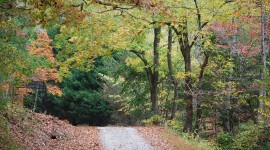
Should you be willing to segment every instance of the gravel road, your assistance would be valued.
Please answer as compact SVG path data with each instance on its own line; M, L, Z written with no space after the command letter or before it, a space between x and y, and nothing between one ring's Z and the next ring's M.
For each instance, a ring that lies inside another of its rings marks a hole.
M128 127L98 127L98 128L100 131L100 139L103 146L104 150L154 150L156 149L149 144L148 144L138 132L136 129Z

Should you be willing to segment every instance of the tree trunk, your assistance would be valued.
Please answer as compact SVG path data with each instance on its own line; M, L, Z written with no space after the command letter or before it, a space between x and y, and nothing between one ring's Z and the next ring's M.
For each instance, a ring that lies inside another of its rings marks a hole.
M36 88L36 93L34 101L34 105L32 111L35 112L37 107L37 102L39 90L37 89Z
M201 121L202 110L201 108L202 94L202 90L203 76L205 69L206 65L207 66L209 58L209 55L205 52L204 54L205 56L203 64L202 63L199 76L199 80L197 88L198 92L197 99L197 108L196 115L195 128L195 132L198 133Z
M189 37L187 27L187 22L185 17L181 26L181 30L180 32L176 32L179 38L179 42L181 53L184 59L185 67L185 80L184 85L185 83L184 89L185 97L184 95L184 100L186 108L186 114L184 126L183 131L186 132L191 132L192 130L193 109L192 88L191 69L191 50L192 46L189 45Z
M262 3L261 1L261 26L262 44L261 59L261 63L263 67L262 68L260 72L261 79L262 81L264 80L266 75L265 76L266 60L266 55L267 43L266 28L266 14L263 1ZM264 87L260 92L260 98L259 102L258 107L257 121L258 123L263 122L262 114L261 114L260 110L263 110L264 106L264 102L263 102L266 96L266 91Z
M151 106L151 110L156 114L160 113L159 112L158 103L158 93L159 75L159 54L158 50L160 42L160 40L161 26L159 26L154 28L154 34L153 53L154 57L153 62L153 70L149 65L148 61L144 58L144 53L139 52L135 50L129 50L132 52L141 59L145 66L145 71L147 75L149 84L150 96Z
M172 30L170 26L168 26L169 30L168 31L168 48L167 57L169 73L171 82L172 82L174 89L173 106L170 119L172 119L176 116L175 115L177 109L177 105L176 102L178 98L178 83L174 75L174 71L173 71L171 55L172 49Z
M184 99L186 104L186 120L184 125L184 129L182 129L186 132L191 132L192 128L193 111L193 101L191 92L192 85L192 81L190 73L191 73L191 69L190 54L187 53L186 56L185 60L184 58L185 64L185 71L186 75L185 80L185 85L184 89L185 91L185 95Z
M225 118L223 120L223 127L225 132L231 132L233 128L232 116L233 112L232 114L231 102L232 88L233 72L234 72L232 65L230 68L230 73L229 77L227 93L227 97L225 98L224 111ZM236 34L237 33L234 33L232 41L232 44L235 44L237 39ZM242 64L240 61L239 65L240 63L239 68L240 66L239 71L240 79L242 79L241 74L241 70ZM229 55L230 58L233 59L233 50L235 49L231 49ZM234 25L235 19L233 17L232 22ZM241 57L240 60L241 62Z
M186 132L190 132L192 130L192 126L193 110L193 106L192 91L191 92L192 88L191 69L191 61L190 48L188 45L184 45L182 42L181 48L181 52L184 58L185 68L185 84L184 88L185 94L184 100L186 105L186 120L184 125L184 129L182 129ZM181 42L180 40L179 42Z
M154 62L153 60L154 65L153 74L151 76L151 80L150 89L151 95L152 111L156 114L160 113L159 112L158 103L158 90L159 72L159 54L158 50L160 42L160 40L161 26L159 26L154 28L154 44L153 42L154 48L153 52L154 56Z
M196 57L201 65L199 77L199 81L197 87L196 108L195 106L196 111L195 122L195 133L198 133L200 125L202 113L201 105L202 97L202 86L204 70L208 63L209 54L208 56L205 51L204 55L205 57L203 63L202 61L202 57L200 56L201 52L202 45L201 44L201 38L202 38L199 34L198 37L196 41L195 53ZM197 20L199 33L202 29L202 25L201 16L200 10L198 5L197 0L194 0L195 5L197 13Z
M150 92L151 106L151 110L156 114L160 113L159 112L158 105L158 89L157 84L153 83L154 84L150 85ZM156 79L153 77L152 75L152 79Z

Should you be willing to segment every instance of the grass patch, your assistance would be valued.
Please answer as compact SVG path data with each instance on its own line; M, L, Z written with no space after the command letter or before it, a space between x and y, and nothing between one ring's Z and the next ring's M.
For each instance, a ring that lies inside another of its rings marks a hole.
M166 132L163 133L164 138L167 139L170 144L175 145L173 146L177 149L192 150L197 150L198 148L191 144L187 142L182 138L174 132L172 130L166 129Z
M188 133L178 132L170 128L167 128L168 135L169 134L179 137L177 138L179 138L188 145L192 145L194 148L204 150L218 150L218 146L217 148L215 145L216 144L209 141L199 137L200 136L196 136L193 134Z

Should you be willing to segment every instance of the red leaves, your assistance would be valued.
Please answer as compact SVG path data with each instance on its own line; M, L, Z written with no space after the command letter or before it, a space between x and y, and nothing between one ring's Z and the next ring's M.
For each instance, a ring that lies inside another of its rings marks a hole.
M248 14L247 16L241 16L239 19L232 22L217 22L213 24L209 27L209 30L213 32L216 36L216 40L215 42L217 47L224 49L232 50L237 53L247 57L248 56L252 56L258 54L260 51L260 47L258 46L260 42L260 24L256 22L257 20L256 18L252 17Z
M260 53L261 50L259 46L255 46L257 47L250 45L245 45L241 43L236 43L238 44L235 44L236 51L237 51L246 56L250 56L255 55L259 53Z

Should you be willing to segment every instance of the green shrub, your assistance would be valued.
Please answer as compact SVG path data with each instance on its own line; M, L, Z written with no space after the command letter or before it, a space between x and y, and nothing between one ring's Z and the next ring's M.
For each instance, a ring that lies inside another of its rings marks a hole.
M104 100L98 92L90 91L81 91L77 92L73 91L69 91L63 90L63 96L58 98L55 97L53 101L53 109L51 109L50 113L59 117L62 119L68 119L72 124L76 125L80 124L97 125L105 125L109 122L111 114L112 114L112 109L108 102Z
M219 133L216 139L216 142L218 146L219 147L223 149L231 149L233 140L233 135L228 133L221 132L220 135Z
M181 132L183 128L183 125L180 117L177 117L171 120L169 120L166 122L166 126L167 126L171 129L177 132Z
M270 133L270 126L262 126L264 127L260 128L260 132L258 136L258 140L259 139L257 144L258 144L260 150L270 150L270 135L269 137Z
M192 145L198 148L198 149L205 150L217 150L217 149L214 144L215 143L212 143L209 141L202 138L196 134L192 133L187 133L183 132L180 134L182 139L191 145Z
M259 150L270 150L270 142L267 142L267 143L259 148Z
M253 149L257 149L258 147L258 143L259 139L260 131L259 127L252 123L246 123L244 124L240 124L238 128L237 129L237 133L234 139L233 140L233 148L236 149L246 149L244 150Z
M143 121L144 124L149 125L160 125L164 123L165 119L161 116L157 115L153 115L151 118L144 120Z
M60 87L63 93L61 97L50 95L52 94L44 94L40 93L36 103L37 108L35 110L38 112L45 112L51 115L57 116L61 119L65 119L69 120L72 124L77 125L81 124L96 125L106 125L110 120L112 112L112 108L108 102L104 100L100 93L103 85L103 81L99 77L98 73L95 69L89 72L85 72L76 70L72 71L71 77L64 78L62 83L60 83ZM35 99L35 95L29 95L25 100L24 105L29 108L33 109Z
M245 123L241 124L236 128L234 133L226 133L222 132L218 135L216 139L216 143L219 148L227 150L227 149L246 150L250 150L257 149L266 150L270 149L269 137L269 133L270 133L267 129L261 129L258 125L251 123Z
M214 146L214 144L209 142L209 141L202 139L199 135L190 133L186 133L182 132L183 130L183 124L182 119L183 121L182 115L178 114L177 114L175 118L166 122L166 126L172 131L170 132L176 133L187 143L188 143L198 148L198 149L211 150L217 149Z

